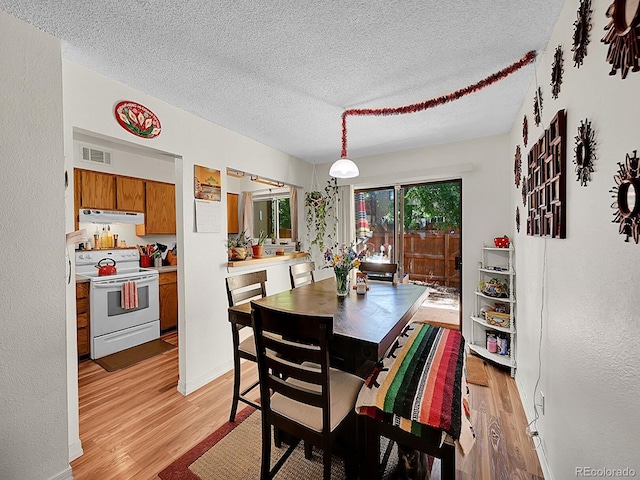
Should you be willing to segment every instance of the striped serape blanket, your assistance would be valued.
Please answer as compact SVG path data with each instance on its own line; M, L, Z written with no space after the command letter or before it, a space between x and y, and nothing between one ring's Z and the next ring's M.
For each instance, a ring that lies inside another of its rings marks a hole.
M465 341L460 332L421 323L410 323L375 368L361 390L356 403L356 412L391 424L420 437L424 425L442 430L442 442L449 434L463 455L474 445L475 437L470 419L465 368Z

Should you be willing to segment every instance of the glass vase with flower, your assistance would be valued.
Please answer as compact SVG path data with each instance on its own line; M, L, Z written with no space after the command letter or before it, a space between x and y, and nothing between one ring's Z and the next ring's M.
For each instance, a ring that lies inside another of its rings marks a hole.
M364 252L358 253L355 249L353 243L349 245L342 245L334 249L327 249L324 254L326 263L325 268L333 268L336 281L336 289L338 297L346 297L349 292L349 272L354 268L358 267L363 256Z

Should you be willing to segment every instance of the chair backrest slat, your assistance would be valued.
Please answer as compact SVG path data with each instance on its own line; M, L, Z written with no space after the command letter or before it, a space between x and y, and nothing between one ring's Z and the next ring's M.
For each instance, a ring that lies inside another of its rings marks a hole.
M229 277L227 277L226 282L228 301L230 307L234 306L252 299L266 297L266 288L267 274L265 269L261 271L255 272Z
M316 407L322 407L323 401L322 392L302 389L298 387L295 387L281 379L281 378L270 373L270 380L271 390L299 402Z
M359 271L367 274L368 278L374 280L393 281L394 276L397 272L397 263L362 262L360 262Z
M290 274L291 288L295 288L312 283L315 281L314 273L315 269L315 262L305 262L296 264L290 266Z

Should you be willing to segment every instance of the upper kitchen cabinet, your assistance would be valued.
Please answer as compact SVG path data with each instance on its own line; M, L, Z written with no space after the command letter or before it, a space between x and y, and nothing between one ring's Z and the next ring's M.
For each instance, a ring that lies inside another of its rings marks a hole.
M145 184L144 180L135 178L116 176L116 187L117 196L116 201L117 209L122 210L136 212L144 212L145 208Z
M79 189L79 197L80 203L79 207L93 208L107 210L112 210L117 208L116 203L116 178L114 175L92 171L82 170L76 169L75 173L76 185L76 189Z
M145 182L146 197L145 224L136 226L136 234L139 236L155 234L163 235L172 235L176 233L176 215L175 192L175 185L160 182L150 181Z

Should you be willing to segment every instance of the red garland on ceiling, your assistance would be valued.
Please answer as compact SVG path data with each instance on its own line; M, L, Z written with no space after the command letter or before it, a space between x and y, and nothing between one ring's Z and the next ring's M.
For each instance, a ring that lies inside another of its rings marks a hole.
M397 115L417 112L441 105L478 91L504 78L522 68L535 60L536 56L536 51L530 51L518 61L474 84L455 91L447 95L436 97L423 102L404 106L373 109L348 109L343 112L342 117L342 148L341 157L347 157L347 137L346 116L382 116Z

